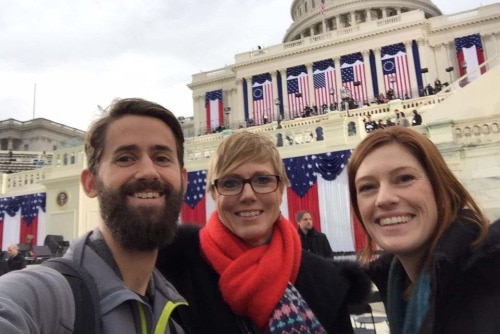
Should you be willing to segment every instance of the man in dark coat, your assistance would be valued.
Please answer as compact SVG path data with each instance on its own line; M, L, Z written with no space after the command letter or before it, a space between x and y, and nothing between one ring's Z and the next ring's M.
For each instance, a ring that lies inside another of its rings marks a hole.
M7 262L8 264L8 269L9 271L18 270L22 269L26 267L26 261L23 255L19 253L19 249L18 245L14 244L10 245L9 245L7 250L10 256Z
M328 240L325 234L318 231L314 229L313 224L313 220L311 214L305 210L301 210L296 215L296 221L298 225L298 230L301 240L303 249L312 253L328 258L333 258L333 252L331 248Z

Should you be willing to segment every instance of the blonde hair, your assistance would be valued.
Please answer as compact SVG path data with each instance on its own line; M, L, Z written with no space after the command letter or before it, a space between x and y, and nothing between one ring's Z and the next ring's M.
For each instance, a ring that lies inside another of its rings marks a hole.
M207 191L212 194L215 192L214 181L224 175L229 171L233 170L244 164L249 162L264 163L271 162L276 174L281 177L280 190L283 190L285 186L289 184L284 165L278 150L273 141L265 135L244 130L233 134L223 140L219 145L211 158L207 174Z

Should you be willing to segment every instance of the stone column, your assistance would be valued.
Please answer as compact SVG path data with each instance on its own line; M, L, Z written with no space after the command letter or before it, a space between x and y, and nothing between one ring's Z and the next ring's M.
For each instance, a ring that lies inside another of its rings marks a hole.
M451 67L449 66L454 67L452 71L446 73L446 77L442 79L442 82L447 81L448 81L450 85L455 79L454 74L457 69L454 45L450 42L446 43L443 43L446 55L446 61L447 63L446 68Z
M205 95L196 95L193 97L194 103L194 107L195 113L194 118L196 130L194 131L199 135L203 135L205 134L207 130L207 126L206 111L204 104L205 100Z
M372 78L370 59L369 58L370 50L365 50L361 52L363 57L363 59L365 66L365 77L366 83L365 81L367 92L367 101L362 101L362 103L369 102L373 99L374 95L373 83Z
M405 41L405 46L407 57L409 71L410 81L410 86L412 90L412 97L418 97L418 93L417 77L415 66L413 50L412 45L412 41ZM415 96L414 92L416 92L417 93Z
M418 39L417 42L419 49L420 56L421 60L421 68L428 68L428 73L421 74L423 75L424 88L428 83L432 83L436 77L435 67L430 66L433 62L431 52L432 51L428 42L424 39Z
M245 79L247 83L247 89L248 109L249 120L250 119L254 120L253 99L252 82L252 77L246 77Z
M224 109L229 107L230 109L229 114L225 109L224 112L225 121L224 123L225 127L227 125L232 129L237 127L234 120L238 119L238 115L236 115L237 109L235 105L235 101L234 96L236 92L236 88L231 88L225 91L226 97L226 104L224 105Z
M337 102L337 108L339 111L340 109L338 103L342 102L341 101L340 90L341 90L343 86L342 82L341 71L340 57L338 56L334 56L336 57L333 57L335 68L335 98Z
M270 71L272 83L272 93L273 107L272 116L273 114L271 121L276 121L279 116L279 106L276 106L275 100L279 98L277 82L277 72L275 71ZM279 100L280 104L282 103L281 99L280 101Z
M376 69L377 75L377 81L379 90L379 94L382 93L386 96L386 89L384 83L383 73L381 55L381 48L379 47L375 47L377 48L373 48L373 50L375 58Z
M233 114L232 119L234 120L241 121L245 119L244 114L244 102L243 79L241 78L236 78L235 83L236 90L235 95L235 100L233 100L232 112Z
M282 87L282 94L283 100L281 101L283 113L283 118L287 120L290 119L289 110L288 94L287 89L286 72L286 68L282 68L277 70L279 71L281 77Z
M313 74L313 68L312 63L306 63L307 74L308 76L309 89L308 93L309 97L309 101L306 101L306 106L307 104L310 108L314 105L318 106L317 105L318 101L315 101L314 87Z
M448 47L447 43L442 43L438 45L437 45L433 48L435 53L436 66L436 70L437 78L439 78L442 83L448 80L447 75L446 69L449 65L448 66L449 62Z

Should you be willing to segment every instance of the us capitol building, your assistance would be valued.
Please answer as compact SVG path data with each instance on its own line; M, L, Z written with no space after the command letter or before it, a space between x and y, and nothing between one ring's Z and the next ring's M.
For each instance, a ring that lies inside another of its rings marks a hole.
M210 196L205 196L204 182L208 159L222 138L242 129L264 133L276 142L290 176L297 180L287 189L281 210L292 222L298 210L307 209L312 212L318 229L326 233L335 252L351 252L359 249L363 242L359 226L352 219L348 200L347 177L344 167L357 143L367 135L363 122L369 117L375 121L395 120L396 109L410 119L414 109L422 116L423 123L413 128L427 135L439 148L448 164L477 200L490 219L500 218L500 95L497 91L500 83L500 3L445 16L430 0L325 0L294 0L291 5L292 24L285 31L282 43L257 47L253 50L235 55L234 63L218 69L194 74L188 86L193 92L193 117L181 120L186 136L185 155L189 183L180 221L203 225L213 206ZM100 218L97 201L86 197L79 183L80 170L85 167L83 146L64 147L49 151L50 163L40 166L32 162L27 170L6 174L6 165L29 148L13 131L1 131L0 143L18 143L17 147L2 145L0 152L1 181L0 186L0 223L2 250L7 247L7 242L23 242L27 233L34 235L37 244L42 245L46 235L62 235L69 241L95 226ZM36 218L36 225L24 226L23 204L27 201L35 204L39 211L29 213ZM17 200L21 203L17 212L4 209Z

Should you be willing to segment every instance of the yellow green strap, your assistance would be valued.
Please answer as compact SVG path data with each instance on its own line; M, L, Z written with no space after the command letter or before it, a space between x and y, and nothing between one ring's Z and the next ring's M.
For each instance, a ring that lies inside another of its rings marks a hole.
M155 329L154 334L164 334L166 330L168 323L170 317L175 308L181 305L186 305L187 307L188 303L186 302L179 302L175 303L171 301L168 301L162 311Z
M164 307L162 311L157 324L155 328L154 334L164 334L166 330L168 323L170 317L175 308L181 305L188 305L188 302L179 302L175 303L169 300ZM147 326L147 322L143 304L138 302L139 313L141 321L141 332L144 334L148 334Z
M148 333L147 328L147 322L143 304L139 302L138 305L139 313L141 321L141 331L143 334L147 334Z

